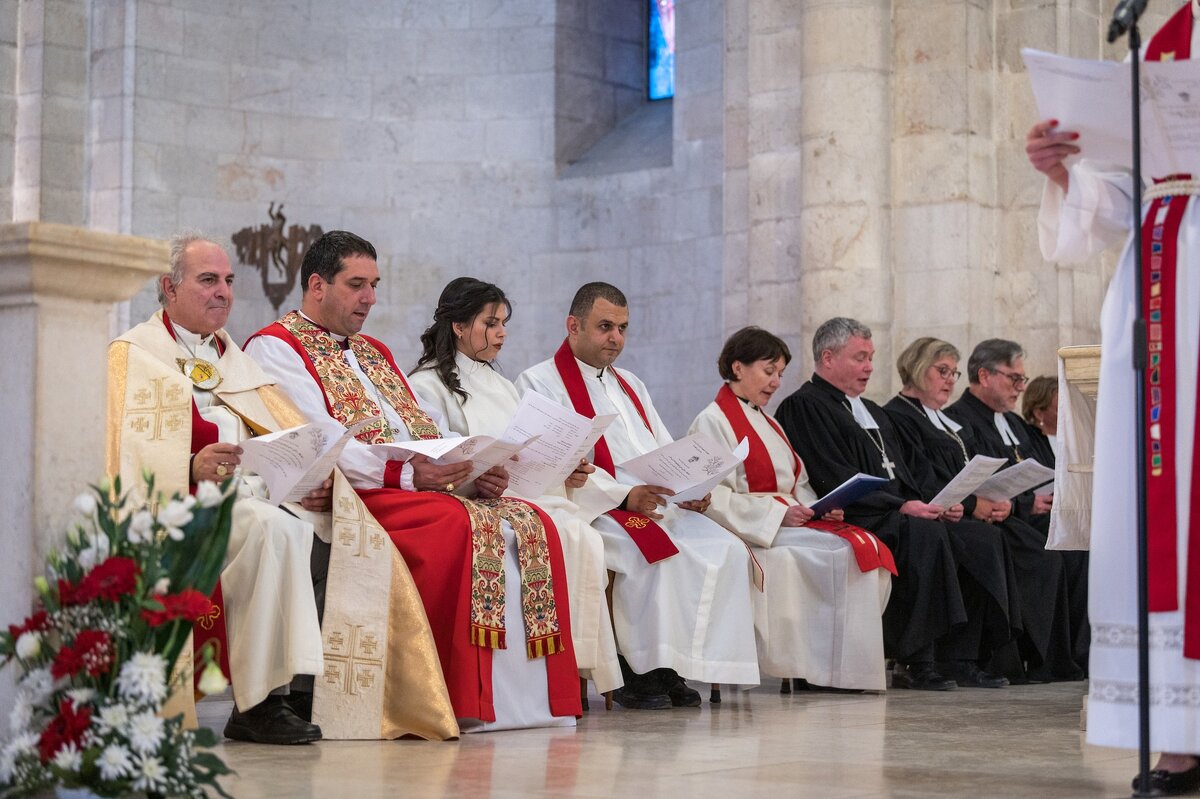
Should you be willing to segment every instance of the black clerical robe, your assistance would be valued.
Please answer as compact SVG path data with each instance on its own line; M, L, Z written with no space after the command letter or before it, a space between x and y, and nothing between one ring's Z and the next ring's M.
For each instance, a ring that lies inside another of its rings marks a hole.
M1077 677L1080 669L1073 659L1069 598L1063 553L1045 549L1046 535L1012 515L995 526L1001 530L1013 563L1024 631L1019 640L1019 654L998 665L1015 683L1026 677L1025 662L1038 679ZM932 497L954 478L970 458L979 454L972 429L965 426L954 436L939 428L929 418L918 399L897 395L884 408L899 432L907 452L906 460L920 460L926 467L922 472L924 494ZM976 501L974 496L964 499L965 518L975 511Z
M1040 457L1029 427L1016 412L1005 412L1005 419L1018 442L1015 447L1007 443L995 424L995 412L968 390L959 400L947 407L946 413L965 427L972 436L979 453L992 457L1005 458L1010 466L1021 460L1033 458L1052 469L1055 465L1052 457L1047 463L1043 452ZM1087 552L1063 551L1060 555L1064 563L1067 586L1073 655L1073 660L1085 669L1090 641L1090 629L1087 619ZM1049 526L1049 513L1036 514L1032 512L1034 492L1028 491L1014 499L1014 515L1037 530L1041 536L1041 544L1044 548Z
M868 401L864 403L881 428L869 434L855 420L845 394L816 375L782 402L775 416L804 462L815 490L824 495L858 472L889 478L883 461L889 457L894 473L888 486L845 508L846 521L874 531L893 550L899 571L884 618L885 653L903 663L925 658L935 646L938 660L978 659L1010 639L1014 627L1020 628L1019 611L1008 589L1014 582L1001 538L983 525L951 524L904 515L898 510L907 500L927 500L904 457L898 434L883 409Z

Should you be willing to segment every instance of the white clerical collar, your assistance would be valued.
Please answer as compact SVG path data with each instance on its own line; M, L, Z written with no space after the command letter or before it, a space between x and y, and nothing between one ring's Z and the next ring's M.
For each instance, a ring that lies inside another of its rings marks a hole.
M210 348L216 351L215 338L215 333L204 335L194 333L182 327L172 320L171 324L176 336L176 340L180 342L187 348L192 351L202 348Z
M956 434L963 426L954 421L939 409L930 408L922 404L922 408L929 419L936 427Z
M605 373L609 367L601 368L600 369L584 362L576 357L575 359L580 370L584 376L593 378L601 381Z
M855 397L846 397L857 424L858 423L864 430L879 429L879 425L867 408L860 395Z
M999 413L994 413L994 424L1007 446L1019 446L1019 441L1009 425L1005 414Z

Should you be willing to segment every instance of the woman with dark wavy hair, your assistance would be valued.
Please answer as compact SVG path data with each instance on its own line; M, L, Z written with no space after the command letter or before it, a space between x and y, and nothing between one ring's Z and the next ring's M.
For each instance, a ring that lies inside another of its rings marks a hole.
M408 380L424 404L438 409L450 430L460 435L503 435L519 403L519 395L515 385L492 367L503 346L512 305L499 287L471 277L459 277L449 282L442 292L431 324L422 335L423 353ZM552 493L541 497L527 497L550 515L558 529L566 561L572 637L581 677L592 680L602 694L622 685L610 615L604 592L608 581L601 536L577 516L578 507L568 499L563 486ZM583 463L565 484L573 488L583 486L592 467Z

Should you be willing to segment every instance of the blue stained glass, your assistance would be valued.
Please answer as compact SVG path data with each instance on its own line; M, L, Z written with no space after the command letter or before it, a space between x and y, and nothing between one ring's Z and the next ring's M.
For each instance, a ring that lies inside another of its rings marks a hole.
M649 80L648 96L650 100L668 99L674 97L675 83L675 19L675 0L648 0L650 5L648 46Z

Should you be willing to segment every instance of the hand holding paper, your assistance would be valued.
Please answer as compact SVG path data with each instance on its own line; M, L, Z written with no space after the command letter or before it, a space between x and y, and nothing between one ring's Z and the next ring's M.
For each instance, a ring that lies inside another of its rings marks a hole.
M929 503L948 508L960 503L973 494L986 480L1006 463L1005 459L976 455L964 467Z
M287 502L297 502L322 485L332 472L343 449L354 435L378 417L344 428L333 419L321 419L313 423L242 441L241 468L260 476L267 485L271 501L277 505Z
M973 492L977 495L994 502L1009 500L1029 490L1054 480L1054 471L1032 459L1028 459L994 474Z
M696 433L621 464L617 467L645 484L661 486L675 492L670 501L676 504L703 499L727 475L746 459L749 449L748 442L744 438L733 452L704 434Z

